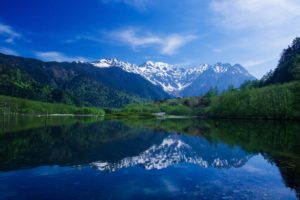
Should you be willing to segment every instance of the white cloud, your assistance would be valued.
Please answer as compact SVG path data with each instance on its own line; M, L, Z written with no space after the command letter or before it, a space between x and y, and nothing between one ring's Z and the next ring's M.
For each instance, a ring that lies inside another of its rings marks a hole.
M214 0L210 5L213 11L219 15L219 20L226 26L230 28L238 29L243 28L263 28L283 25L292 21L300 17L300 4L299 0Z
M272 68L276 67L276 64L283 49L289 45L295 37L300 35L300 0L213 0L210 4L210 8L213 12L214 18L213 22L220 30L227 40L223 45L227 50L227 52L234 51L239 53L232 58L239 62L246 61L244 65L254 70L257 76L261 76Z
M148 34L141 36L142 35L138 36L137 34L137 30L133 29L124 29L126 30L116 31L111 33L111 36L112 38L130 45L136 47L141 46L145 46L154 44L158 44L162 43L162 39L156 36L149 34Z
M5 41L7 43L14 43L14 40L21 37L22 36L21 34L16 32L13 28L9 26L4 24L0 24L0 35L3 35L5 38L4 42Z
M198 38L194 35L186 35L174 34L166 36L161 36L155 35L151 33L142 33L136 29L123 29L125 30L117 31L113 32L109 34L112 39L123 43L131 46L135 49L138 47L142 47L155 46L159 48L162 55L163 54L168 55L172 55L176 53L179 48L180 48L189 42Z
M196 36L192 35L183 36L177 35L172 35L168 37L164 40L163 48L162 49L162 53L165 54L171 55L175 53L176 53L177 49L178 49L183 46L187 43L197 38Z
M15 51L9 48L4 47L0 47L0 52L5 54L18 56L19 54Z
M50 51L48 52L37 52L35 53L36 57L42 60L49 61L55 61L59 62L68 61L68 62L75 61L84 61L88 60L82 57L71 57L67 56L62 53L55 51Z

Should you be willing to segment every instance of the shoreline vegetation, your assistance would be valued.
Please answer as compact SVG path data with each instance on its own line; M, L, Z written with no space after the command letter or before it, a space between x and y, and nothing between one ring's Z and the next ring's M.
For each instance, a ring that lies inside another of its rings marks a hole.
M87 107L79 107L63 104L41 102L6 96L0 96L0 114L21 115L43 117L69 117L76 116L81 117L104 116L111 118L156 118L160 119L175 118L196 118L239 119L281 120L300 120L300 82L296 81L289 83L272 85L259 88L251 88L231 89L219 95L212 89L206 95L199 97L178 98L161 101L151 102L140 104L131 104L119 109L107 109Z
M131 104L119 110L112 110L112 115L121 116L151 116L155 113L164 113L164 116L160 116L158 117L181 116L185 116L205 118L241 119L255 119L300 120L300 82L292 82L290 83L272 85L259 88L244 88L239 90L234 89L224 92L223 94L217 95L212 91L201 97L180 98L143 104Z
M0 114L21 115L43 117L65 117L80 116L84 117L101 116L105 116L109 118L156 118L160 119L175 118L196 118L239 119L281 120L300 120L300 82L296 81L294 82L267 86L259 88L244 88L239 90L235 89L230 90L218 95L212 90L205 95L200 97L179 98L162 101L151 102L140 104L130 104L120 109L106 109L86 107L78 107L70 105L50 103L41 102L6 96L0 96Z
M17 115L40 116L104 116L105 113L103 109L99 108L89 107L78 107L71 105L52 103L42 102L13 97L0 95L0 114L5 115L7 114L12 115Z

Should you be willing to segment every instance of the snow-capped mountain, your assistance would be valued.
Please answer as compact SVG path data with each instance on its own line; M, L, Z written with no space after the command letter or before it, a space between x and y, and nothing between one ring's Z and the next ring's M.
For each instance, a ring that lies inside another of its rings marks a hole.
M170 94L177 96L186 96L184 91L198 79L204 78L208 75L213 75L217 77L223 76L225 74L234 81L231 82L222 83L222 87L219 88L217 83L208 84L210 87L215 86L222 90L226 89L229 85L233 85L237 87L244 81L251 79L255 79L252 75L247 72L242 66L238 64L234 65L218 63L214 65L205 64L194 67L180 67L171 65L167 63L160 62L156 62L148 61L141 65L137 65L115 59L101 59L90 64L100 68L119 67L128 72L138 74L142 76L153 84L161 86L164 90ZM205 86L202 88L204 86L199 85L200 90L188 95L188 96L199 95L205 92L210 89ZM239 77L238 82L233 80Z
M143 152L136 156L131 157L127 157L117 162L112 163L104 161L97 161L90 164L99 170L113 172L121 169L139 165L144 167L146 170L161 169L177 164L184 163L194 164L199 166L203 168L213 167L220 168L239 167L243 165L251 156L247 156L242 152L238 150L230 150L230 157L225 156L218 152L218 150L224 151L224 147L218 147L217 152L211 152L216 150L206 149L210 146L203 143L200 147L200 150L194 147L198 146L199 149L199 143L195 144L188 144L188 142L175 135L170 135L163 140L160 144L152 146ZM209 151L213 157L204 157L208 155L204 155L207 150Z

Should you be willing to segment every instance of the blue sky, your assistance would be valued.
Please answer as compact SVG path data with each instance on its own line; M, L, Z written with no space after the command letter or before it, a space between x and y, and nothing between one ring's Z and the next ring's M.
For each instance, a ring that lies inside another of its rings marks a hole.
M1 0L0 13L0 52L28 57L33 57L45 60L67 61L78 60L84 60L88 61L105 57L114 57L137 64L141 64L147 60L160 61L182 66L193 66L205 63L213 64L219 62L241 63L253 75L260 77L268 71L276 66L282 49L287 47L296 36L300 36L300 0L187 0L183 1L165 0L90 0L86 1L78 0Z

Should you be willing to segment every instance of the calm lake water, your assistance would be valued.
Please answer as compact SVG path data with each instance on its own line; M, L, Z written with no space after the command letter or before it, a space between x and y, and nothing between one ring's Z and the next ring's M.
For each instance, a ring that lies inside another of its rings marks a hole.
M300 195L300 125L296 122L248 121L207 121L192 119L145 120L139 119L109 120L99 119L55 118L43 118L29 117L7 118L0 115L0 199L147 199L299 199Z

